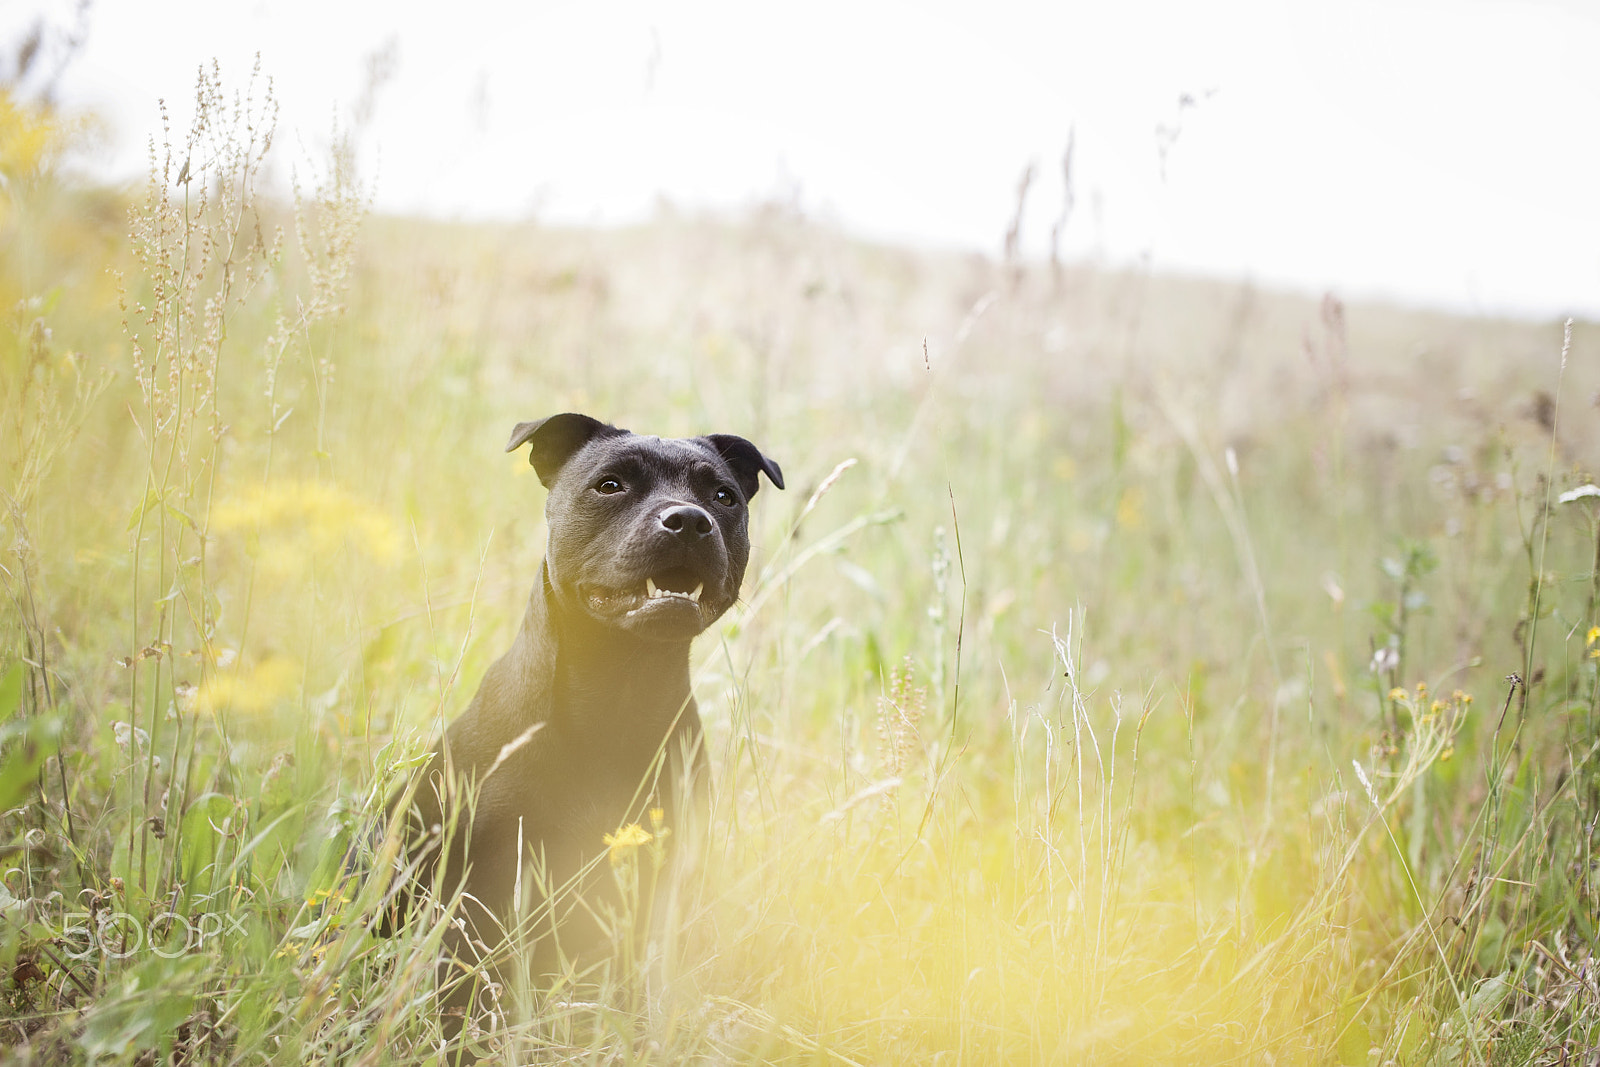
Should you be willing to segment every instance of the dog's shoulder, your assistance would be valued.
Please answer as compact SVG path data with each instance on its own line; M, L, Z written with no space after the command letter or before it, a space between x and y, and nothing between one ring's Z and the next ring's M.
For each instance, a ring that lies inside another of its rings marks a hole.
M459 770L478 777L486 775L495 763L532 744L548 722L552 705L552 681L549 670L542 668L521 640L489 667L468 707L448 726L441 744Z

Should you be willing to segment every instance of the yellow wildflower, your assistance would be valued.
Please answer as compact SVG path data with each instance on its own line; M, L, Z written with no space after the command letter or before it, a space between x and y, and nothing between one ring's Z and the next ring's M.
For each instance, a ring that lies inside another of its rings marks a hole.
M654 836L636 823L632 823L619 829L615 834L608 833L603 836L604 843L610 848L610 862L615 866L632 850L652 840Z
M348 903L353 899L345 887L316 889L306 898L306 903L311 906L316 906L326 902L336 905Z
M1597 642L1600 642L1600 626L1594 626L1589 629L1586 636L1586 647L1591 647L1595 646Z
M286 657L270 654L246 670L220 670L208 676L193 698L195 709L211 714L224 710L247 715L260 715L273 711L283 702L288 701L301 685L303 670L298 663Z
M212 528L218 533L241 535L258 541L253 553L261 564L277 576L298 574L307 558L333 559L347 544L359 548L360 554L380 564L392 564L400 558L404 542L389 516L366 500L322 481L288 480L247 486L241 493L219 500L211 511Z
M1118 526L1128 530L1137 530L1143 526L1143 495L1141 490L1136 487L1130 487L1121 494L1117 505L1115 518Z

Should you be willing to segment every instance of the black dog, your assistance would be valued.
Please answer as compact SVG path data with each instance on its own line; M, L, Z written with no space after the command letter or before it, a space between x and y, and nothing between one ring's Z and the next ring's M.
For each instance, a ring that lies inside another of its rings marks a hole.
M782 489L781 469L747 440L730 434L673 440L639 435L570 412L516 426L506 451L530 444L532 464L548 492L548 551L512 648L488 669L470 705L446 732L416 787L398 798L407 868L384 926L392 930L418 889L430 886L440 901L463 889L462 923L448 931L440 974L447 1031L456 1033L472 1005L478 966L521 915L536 974L556 973L561 958L593 952L604 939L594 897L607 894L609 877L593 875L610 836L629 824L683 823L706 808L707 766L689 672L690 641L734 605L749 557L746 507L762 473Z

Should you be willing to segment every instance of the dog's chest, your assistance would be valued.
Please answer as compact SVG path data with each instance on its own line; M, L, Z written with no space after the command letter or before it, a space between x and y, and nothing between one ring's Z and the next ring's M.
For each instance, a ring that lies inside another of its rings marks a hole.
M645 743L620 735L609 745L584 745L556 735L497 776L495 796L485 796L480 804L480 820L486 816L505 831L519 834L526 846L581 863L609 848L606 839L631 825L649 826L651 809L671 805L673 770L681 761L672 758L666 737Z

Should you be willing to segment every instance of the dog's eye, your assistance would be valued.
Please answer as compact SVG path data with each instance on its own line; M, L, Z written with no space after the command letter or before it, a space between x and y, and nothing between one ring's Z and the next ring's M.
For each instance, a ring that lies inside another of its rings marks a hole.
M600 493L606 495L611 495L622 492L624 488L623 484L617 479L613 477L607 477L602 480L595 486L595 490Z
M734 507L737 503L737 498L733 492L727 487L723 487L718 489L714 495L716 502L727 507Z

